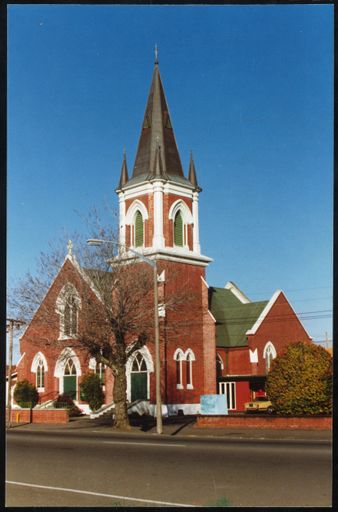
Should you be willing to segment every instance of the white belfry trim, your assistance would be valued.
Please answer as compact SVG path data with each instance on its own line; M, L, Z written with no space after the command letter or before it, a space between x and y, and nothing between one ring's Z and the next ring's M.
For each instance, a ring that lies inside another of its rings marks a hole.
M36 353L32 361L31 370L32 373L36 373L38 364L40 359L42 360L44 366L44 370L47 371L48 371L48 366L47 361L43 353L41 352L37 352L39 353Z
M189 208L185 202L185 201L179 199L172 204L169 211L168 218L173 221L174 221L176 215L179 210L181 211L182 217L185 224L192 224L193 222L193 217Z
M156 248L161 248L165 245L163 233L163 183L160 181L155 181L153 184L154 213L154 233L152 245Z
M193 223L193 251L196 253L200 254L199 230L199 224L198 203L198 192L194 192L193 195L192 209Z
M136 214L137 210L139 210L142 215L143 221L147 219L148 219L148 212L144 203L141 201L137 199L131 204L126 213L125 218L125 224L131 225L134 221L134 218Z
M125 207L126 209L125 201L125 197L123 192L119 193L119 240L120 244L125 245L126 241L126 231L125 214L126 216Z

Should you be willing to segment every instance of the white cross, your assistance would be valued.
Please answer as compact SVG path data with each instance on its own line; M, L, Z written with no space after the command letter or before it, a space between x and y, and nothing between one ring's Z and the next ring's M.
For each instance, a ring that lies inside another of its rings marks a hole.
M68 255L71 256L72 256L72 252L73 244L71 240L69 240L67 245L68 251Z

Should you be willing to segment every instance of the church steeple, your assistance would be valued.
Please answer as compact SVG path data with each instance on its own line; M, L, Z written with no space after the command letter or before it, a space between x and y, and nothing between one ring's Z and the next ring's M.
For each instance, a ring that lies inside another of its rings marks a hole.
M171 121L169 111L159 70L157 47L155 47L155 64L144 116L131 181L136 177L138 182L142 176L145 182L158 177L167 180L189 183L184 176L180 158ZM156 163L158 148L160 146L161 160L161 172L159 176L158 172L158 166Z
M119 239L121 244L151 256L155 255L167 261L202 266L207 266L211 259L201 254L199 239L199 226L198 197L201 190L198 184L194 162L191 154L188 178L184 175L171 121L159 70L157 46L155 49L155 59L153 72L132 175L128 178L126 159L124 155L119 185L117 191L119 198Z

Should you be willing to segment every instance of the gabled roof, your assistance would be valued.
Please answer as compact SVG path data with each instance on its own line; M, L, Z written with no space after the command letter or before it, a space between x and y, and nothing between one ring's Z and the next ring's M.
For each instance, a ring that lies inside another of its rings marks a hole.
M268 303L268 301L251 302L245 303L241 302L231 290L222 288L209 287L209 308L216 321L216 345L222 347L234 347L247 346L246 332L253 326Z

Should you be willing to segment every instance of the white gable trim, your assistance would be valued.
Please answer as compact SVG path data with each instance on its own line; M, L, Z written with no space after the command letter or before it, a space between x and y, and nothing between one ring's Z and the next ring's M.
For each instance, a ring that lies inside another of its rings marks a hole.
M270 300L263 310L255 323L252 328L247 331L245 335L252 335L256 334L257 331L266 317L269 312L276 301L278 297L281 293L281 290L277 290L272 296Z
M25 356L26 355L25 351L20 357L18 363L17 361L16 366L17 368Z
M244 304L250 303L251 301L246 296L233 282L229 281L228 281L225 286L224 288L229 290Z

